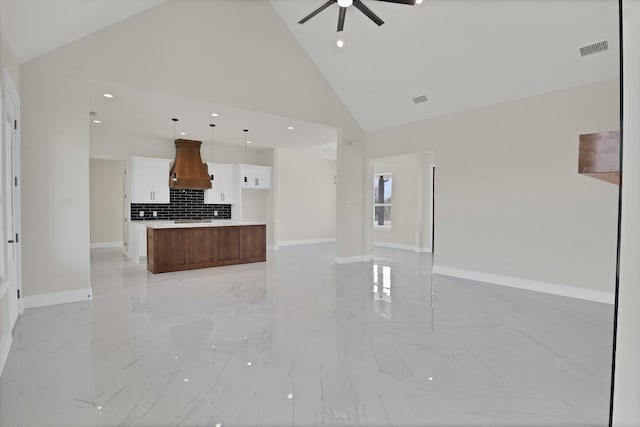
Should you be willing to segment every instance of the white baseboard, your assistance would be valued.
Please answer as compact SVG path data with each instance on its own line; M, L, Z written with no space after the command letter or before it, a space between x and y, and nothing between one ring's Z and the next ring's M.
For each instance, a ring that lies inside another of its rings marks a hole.
M591 301L609 304L614 304L615 293L580 288L572 286L558 284L531 280L513 277L473 271L443 266L434 265L433 269L433 273L476 281L544 293Z
M335 243L337 238L333 237L334 238L322 238L308 239L298 240L278 241L276 245L273 245L277 248L284 246L307 245L311 244L328 243Z
M39 307L68 303L84 301L89 301L92 297L92 290L90 287L85 289L80 289L68 291L48 293L29 296L25 296L24 301L24 309Z
M359 256L343 257L335 257L335 263L338 264L345 264L361 262L368 262L372 260L373 259L373 255L357 255Z
M106 242L92 243L90 244L90 248L122 248L123 246L123 242L119 241L121 242Z
M12 335L10 330L7 335L0 343L0 376L2 373L5 365L8 358L9 353L12 343Z
M417 253L431 253L432 251L431 247L419 247L414 245L410 245L393 243L374 241L373 244L374 247L380 247L396 249L413 251Z
M419 248L421 247L416 247L415 250L416 253L432 253L432 249L431 247L427 247Z

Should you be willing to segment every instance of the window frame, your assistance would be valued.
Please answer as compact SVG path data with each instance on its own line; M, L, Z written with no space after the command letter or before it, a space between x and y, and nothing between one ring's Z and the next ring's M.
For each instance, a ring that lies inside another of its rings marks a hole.
M373 173L373 187L374 195L372 212L373 216L372 221L374 230L383 231L390 231L392 227L391 214L390 217L390 225L380 225L376 224L376 207L387 207L392 208L392 203L376 203L375 189L376 187L376 180L381 176L388 177L391 181L391 190L392 194L391 196L393 199L393 181L391 172L386 172L382 173Z

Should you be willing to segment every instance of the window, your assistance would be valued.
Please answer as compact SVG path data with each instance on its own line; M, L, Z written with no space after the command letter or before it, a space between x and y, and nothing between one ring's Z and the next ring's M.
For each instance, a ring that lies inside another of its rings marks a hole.
M374 180L373 184L374 192L374 228L391 228L391 210L392 188L392 177L390 173L383 174L378 174L374 175Z

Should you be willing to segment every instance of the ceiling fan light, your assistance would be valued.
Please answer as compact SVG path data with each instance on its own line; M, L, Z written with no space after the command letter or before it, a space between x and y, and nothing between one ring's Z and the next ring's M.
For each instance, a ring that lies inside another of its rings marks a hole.
M341 7L348 7L352 5L353 4L353 0L337 0L338 5Z

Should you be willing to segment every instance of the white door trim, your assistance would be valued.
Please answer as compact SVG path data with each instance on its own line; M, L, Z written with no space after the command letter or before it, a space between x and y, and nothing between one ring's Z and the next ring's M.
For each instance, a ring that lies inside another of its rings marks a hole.
M10 101L12 108L12 117L18 124L14 133L14 144L12 152L13 156L13 175L11 181L17 178L17 185L14 186L14 182L8 183L10 188L14 188L15 193L14 204L14 214L15 220L14 227L14 231L20 238L18 242L14 243L16 272L16 289L23 296L22 281L22 254L21 247L22 243L21 220L21 203L20 190L22 181L20 168L21 160L21 136L20 97L18 91L7 69L3 68L1 74L2 94L2 121L4 123L8 113L7 109ZM17 302L18 316L24 312L24 299L20 298ZM4 149L6 143L3 139L2 148ZM4 133L0 138L4 138Z

